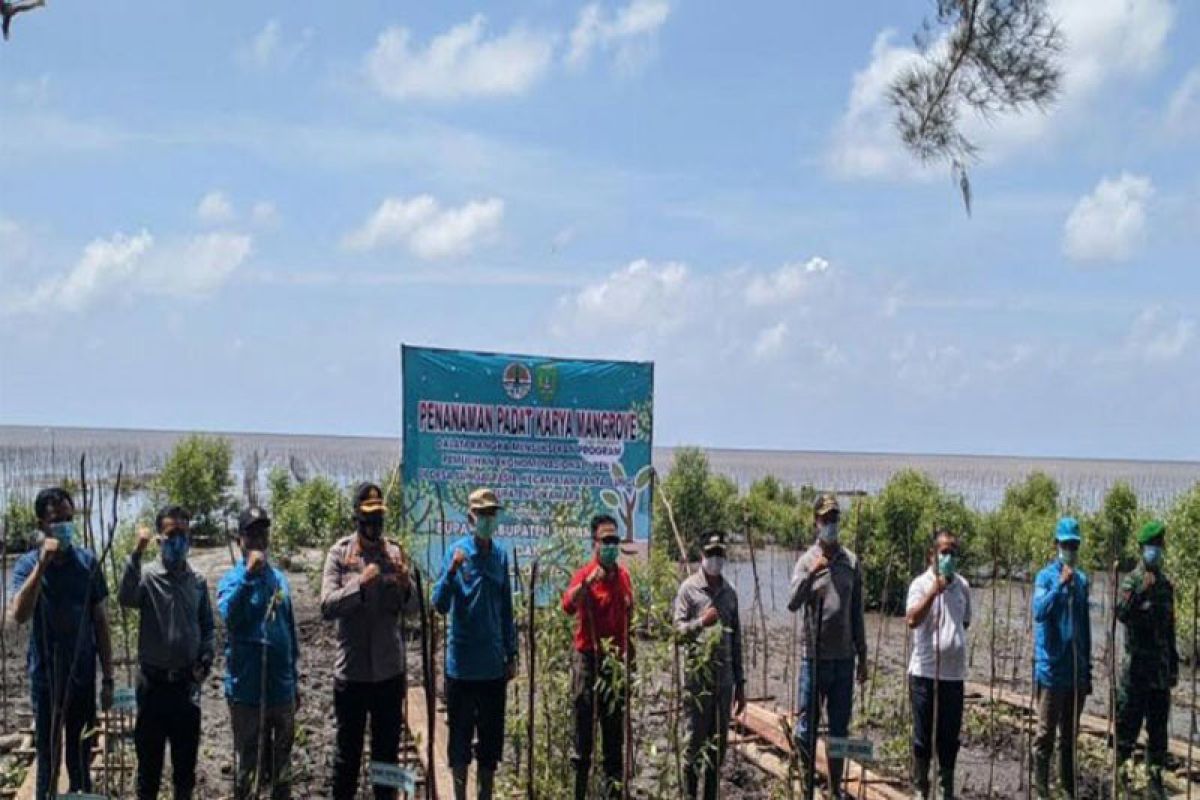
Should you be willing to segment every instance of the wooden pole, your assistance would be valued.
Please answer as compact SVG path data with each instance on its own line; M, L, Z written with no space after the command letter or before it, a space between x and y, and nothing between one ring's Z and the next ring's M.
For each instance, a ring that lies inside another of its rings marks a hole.
M1187 760L1188 800L1192 800L1193 784L1193 744L1197 736L1197 670L1200 659L1200 632L1198 632L1198 621L1200 621L1200 585L1193 583L1192 653L1189 660L1192 668L1191 685L1191 708L1190 731L1188 739Z
M528 614L527 655L528 664L527 669L528 678L527 697L528 716L526 721L527 747L527 757L526 794L527 800L535 800L535 777L534 773L536 696L535 691L536 641L536 593L539 565L536 557L531 564L527 603Z
M1110 576L1111 585L1110 592L1112 611L1109 627L1109 652L1106 666L1109 676L1109 733L1112 750L1111 776L1112 782L1112 797L1116 800L1119 795L1119 766L1117 748L1117 648L1116 644L1117 618L1116 610L1119 588L1119 560L1113 560Z

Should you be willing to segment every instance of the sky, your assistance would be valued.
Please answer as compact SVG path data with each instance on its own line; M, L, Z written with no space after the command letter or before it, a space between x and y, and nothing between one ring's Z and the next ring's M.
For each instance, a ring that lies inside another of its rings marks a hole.
M16 18L0 59L0 423L398 436L400 344L655 361L656 444L848 451L959 453L1200 460L1200 4L1178 0L1048 0L1066 38L1062 98L1051 111L965 121L981 149L969 218L949 169L915 163L900 147L885 95L889 80L918 56L911 39L935 5L927 0L721 3L692 0L538 0L480 3L310 2L56 3Z

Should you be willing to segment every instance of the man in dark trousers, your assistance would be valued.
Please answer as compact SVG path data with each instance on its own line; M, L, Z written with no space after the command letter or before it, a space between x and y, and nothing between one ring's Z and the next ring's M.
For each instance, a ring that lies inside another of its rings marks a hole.
M577 617L574 645L573 686L575 717L575 749L572 759L575 769L575 799L580 800L587 798L597 716L603 743L604 784L603 797L618 798L623 779L625 698L623 691L614 679L620 670L627 647L633 596L629 573L619 562L620 538L616 520L608 515L598 515L591 520L593 558L575 573L562 598L563 612Z
M66 491L56 487L39 491L34 504L41 543L16 561L12 578L13 597L11 616L17 625L32 621L27 662L35 724L35 743L37 755L36 799L43 800L57 795L58 770L65 759L71 792L92 792L89 768L94 740L93 730L96 722L96 664L98 659L102 668L101 705L106 711L111 705L113 693L113 669L111 641L106 605L108 590L94 553L77 542L74 501Z
M229 705L236 762L234 800L244 800L264 789L273 800L291 800L291 753L295 735L295 717L301 701L298 670L299 651L290 586L283 572L269 563L270 521L264 509L252 505L239 516L239 533L243 559L223 576L218 587L218 608L226 628L226 667L225 694Z
M908 671L913 717L913 780L914 798L927 798L930 793L930 766L936 751L939 768L940 800L954 800L955 770L959 749L964 703L964 688L967 675L967 630L970 626L972 610L969 582L958 572L958 539L951 531L943 530L936 534L928 553L929 568L914 579L909 587L906 604L906 622L912 633L913 646Z
M402 614L416 610L419 601L412 585L406 560L399 545L383 537L386 507L381 489L373 483L365 483L356 488L353 510L357 533L340 539L330 549L325 560L321 592L321 612L324 619L335 621L339 648L335 665L334 704L337 732L332 782L333 800L352 800L356 796L367 717L371 724L371 761L397 764L403 723L402 711L406 687ZM377 785L373 791L377 800L391 800L398 795L395 789Z
M742 715L746 704L742 639L737 595L732 585L722 577L727 555L724 533L712 532L706 535L702 548L701 569L680 583L674 603L673 621L676 632L686 641L686 712L688 716L688 741L685 759L685 796L692 800L702 796L706 800L716 800L721 768L725 756L731 715Z
M478 765L477 784L479 800L490 800L493 794L495 771L502 757L507 685L516 673L517 644L508 553L494 541L501 505L492 489L483 488L473 491L468 497L468 521L474 533L455 541L446 554L441 576L433 588L433 603L438 612L449 617L446 662L446 697L448 720L448 759L451 767L456 800L465 800L472 744L479 735L475 752Z
M160 558L143 568L142 557L153 536L147 526L139 526L135 548L127 561L117 596L122 606L139 611L137 713L134 735L137 754L137 800L157 800L161 781L165 746L170 743L174 800L192 799L201 725L200 688L214 661L214 619L205 579L192 570L188 563L190 517L180 506L170 506L160 510L155 519Z
M840 508L835 494L823 493L814 502L814 527L816 540L798 559L793 572L788 610L804 614L799 637L802 656L797 697L798 714L795 736L805 793L816 789L808 784L815 757L813 750L822 704L826 709L830 737L847 737L852 714L855 681L865 682L867 674L867 648L863 610L861 568L854 553L840 543ZM843 758L829 758L830 797L842 799Z
M1163 571L1166 528L1163 522L1156 520L1144 524L1136 537L1142 553L1139 565L1123 580L1116 610L1118 618L1126 627L1124 658L1118 691L1117 750L1118 762L1124 764L1132 754L1144 719L1148 736L1146 759L1149 770L1151 796L1156 800L1164 800L1166 796L1163 777L1168 749L1168 728L1172 690L1178 683L1179 662L1175 625L1174 587Z
M1039 800L1050 797L1050 764L1057 735L1059 755L1059 782L1066 797L1076 798L1075 753L1079 719L1087 697L1092 690L1090 617L1089 604L1090 579L1077 565L1081 540L1078 522L1072 517L1062 517L1054 532L1059 556L1036 575L1032 606L1035 628L1035 672L1037 705L1037 731L1034 756L1034 787Z

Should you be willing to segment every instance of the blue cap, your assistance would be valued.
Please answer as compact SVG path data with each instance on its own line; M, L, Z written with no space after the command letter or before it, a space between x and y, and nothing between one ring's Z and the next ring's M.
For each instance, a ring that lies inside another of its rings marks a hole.
M1055 535L1056 542L1066 542L1070 541L1079 542L1081 539L1078 521L1072 517L1063 517L1058 522Z

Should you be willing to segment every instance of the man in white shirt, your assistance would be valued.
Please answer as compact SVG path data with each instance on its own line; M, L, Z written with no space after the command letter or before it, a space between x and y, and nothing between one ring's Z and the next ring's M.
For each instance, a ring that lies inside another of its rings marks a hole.
M942 800L954 800L954 772L963 714L964 685L967 675L967 632L971 619L970 587L967 580L957 573L958 543L956 536L947 530L939 530L929 550L929 568L910 583L906 606L907 624L913 632L913 647L908 672L913 715L913 778L914 798L927 798L930 792L930 767L935 745L937 753Z

